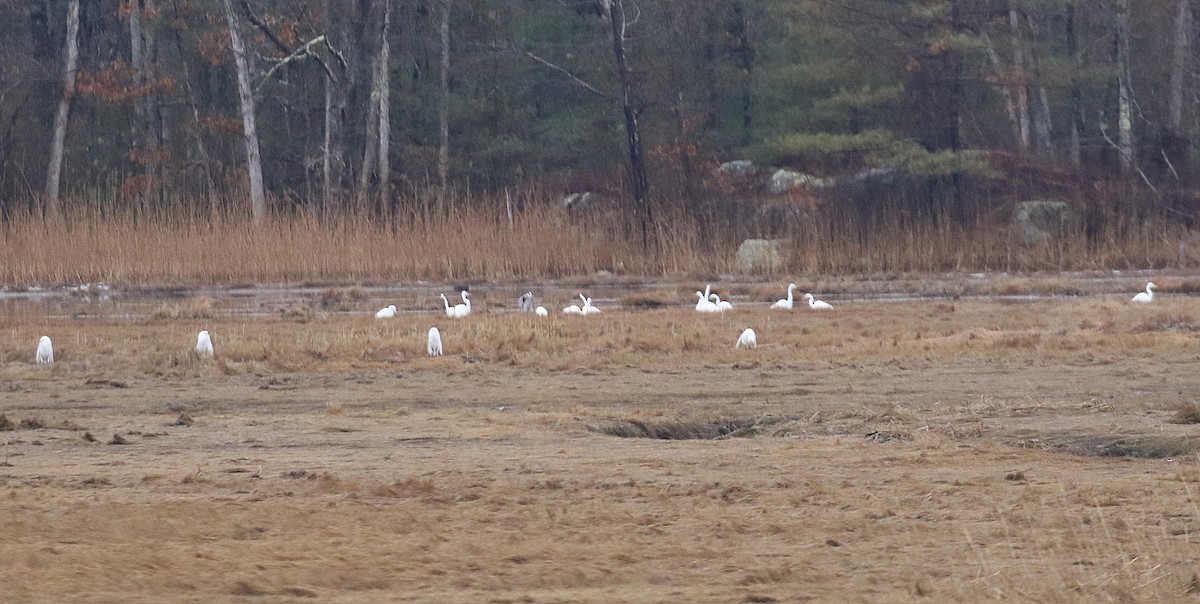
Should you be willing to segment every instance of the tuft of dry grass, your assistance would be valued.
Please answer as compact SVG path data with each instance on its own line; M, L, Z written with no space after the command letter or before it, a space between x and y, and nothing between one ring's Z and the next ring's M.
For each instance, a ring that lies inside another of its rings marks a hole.
M1187 403L1181 403L1175 414L1171 420L1172 423L1179 424L1196 424L1200 423L1200 402L1193 402Z

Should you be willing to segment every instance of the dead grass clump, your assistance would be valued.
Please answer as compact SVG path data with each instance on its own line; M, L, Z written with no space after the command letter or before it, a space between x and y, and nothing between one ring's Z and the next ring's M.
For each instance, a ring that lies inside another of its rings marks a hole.
M361 287L355 286L347 288L329 288L323 291L319 297L319 305L324 309L340 311L344 312L352 310L361 305L359 303L367 298L367 292Z
M1170 421L1175 424L1196 424L1200 423L1200 403L1194 401L1190 403L1181 403L1176 413Z
M114 433L111 439L107 444L112 445L127 445L131 443L129 441L119 434Z
M627 295L620 298L620 305L625 308L650 309L657 309L680 305L678 296L666 291L653 291Z
M4 414L0 412L0 431L11 431L15 430L15 424Z
M1075 450L1082 454L1101 457L1124 457L1154 459L1162 459L1175 458L1192 454L1200 449L1200 445L1191 439L1181 437L1151 436L1123 437L1117 436L1098 436L1079 439L1068 445L1068 450Z
M589 431L625 438L646 438L662 440L708 440L735 437L747 437L756 436L761 427L785 421L785 417L750 417L748 418L662 422L649 423L638 420L609 420L587 426Z
M39 418L25 418L19 421L18 427L19 429L28 430L37 430L45 427L45 423Z
M213 310L215 303L214 298L203 296L195 296L181 304L170 304L161 306L153 312L154 319L184 320L191 319L211 319L214 315Z
M177 419L170 423L166 425L171 426L184 426L184 427L193 425L194 421L187 413L181 413Z
M1190 315L1184 314L1167 314L1146 319L1133 330L1136 332L1193 332L1200 331L1200 325L1197 324Z

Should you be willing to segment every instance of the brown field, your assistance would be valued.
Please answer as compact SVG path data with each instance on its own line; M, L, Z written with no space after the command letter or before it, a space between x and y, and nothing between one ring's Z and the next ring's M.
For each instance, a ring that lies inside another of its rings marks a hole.
M312 293L292 306L264 305L256 315L231 295L144 300L102 306L72 298L0 306L0 467L0 600L28 602L872 602L1017 600L1040 602L1190 601L1200 597L1200 425L1200 325L1200 298L1190 297L1189 278L1176 276L1152 306L1134 308L1126 300L1143 284L1127 278L1107 296L1063 276L1031 284L1002 278L989 284L993 294L1068 293L1078 297L954 299L967 288L960 279L924 285L941 299L886 303L867 296L877 284L839 283L833 312L765 310L781 289L777 284L741 284L728 290L738 308L722 316L692 312L691 284L600 300L601 316L537 318L511 313L510 290L480 288L475 315L455 322L439 314L432 296L393 300L409 312L386 322L368 317L387 297L353 289ZM38 335L53 337L59 362L50 368L31 364ZM199 328L212 331L218 357L202 361L189 351ZM432 325L443 327L447 357L424 356L425 331ZM746 325L758 330L759 349L735 351L732 343ZM575 292L549 293L545 305L557 312Z

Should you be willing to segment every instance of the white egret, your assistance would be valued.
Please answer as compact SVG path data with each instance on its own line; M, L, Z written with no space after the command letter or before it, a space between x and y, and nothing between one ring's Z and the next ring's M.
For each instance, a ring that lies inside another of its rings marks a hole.
M739 337L735 345L735 350L744 346L748 348L756 348L757 346L756 334L752 328L746 328Z
M527 292L518 298L517 302L519 310L526 312L533 312L533 303L532 292Z
M443 349L441 337L438 328L433 327L428 331L427 348L428 356L441 356L443 353Z
M817 300L815 298L811 293L806 293L804 297L808 300L809 307L812 309L821 310L833 309L833 306L823 301Z
M1153 289L1158 288L1153 282L1149 282L1146 287L1146 291L1139 293L1132 298L1131 302L1144 303L1148 303L1153 301Z
M35 364L54 364L54 357L51 339L47 336L41 336L39 342L35 358Z
M464 303L456 304L453 309L453 317L458 318L463 318L467 316L472 312L471 303L469 299L469 292L465 291L461 291L461 297Z
M547 317L548 313L547 309L543 306L538 305L535 310L535 314L539 317Z
M711 294L711 298L716 306L719 313L720 312L724 312L728 310L732 310L733 306L730 302L724 301L721 300L718 294L714 292Z
M453 308L449 305L445 294L439 294L443 301L446 315L451 318L455 317L455 312Z
M212 357L214 354L214 347L209 332L206 330L202 330L198 333L195 348L196 353L202 357Z
M376 319L393 318L397 313L397 309L395 305L390 305L376 312L375 317Z
M790 283L787 289L787 295L786 299L781 299L777 301L770 306L771 309L793 309L794 302L793 291L797 286L793 283Z
M696 312L706 312L704 313L718 312L718 308L716 304L709 300L704 292L696 291L695 295L699 298L695 308Z

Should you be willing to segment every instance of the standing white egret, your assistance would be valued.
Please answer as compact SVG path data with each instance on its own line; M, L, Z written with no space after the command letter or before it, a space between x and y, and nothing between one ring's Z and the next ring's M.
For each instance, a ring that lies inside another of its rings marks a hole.
M811 293L806 293L804 297L808 300L808 304L811 309L822 310L832 309L833 306L823 301L817 300L815 298Z
M694 294L699 298L695 308L696 312L706 312L704 313L718 312L718 308L717 305L707 298L705 293L697 290Z
M735 350L744 346L748 348L756 348L757 346L756 334L752 328L746 328L739 337L735 345Z
M433 327L428 331L427 348L427 352L430 357L443 355L443 349L441 337L438 328Z
M464 303L456 304L453 309L453 317L458 318L463 318L467 316L472 312L471 303L469 299L469 292L465 291L461 291L461 297Z
M443 300L445 312L447 316L452 318L455 317L455 313L454 308L449 305L445 294L439 294L442 300Z
M383 308L376 312L375 317L378 319L391 318L395 317L397 313L397 309L395 305L390 305L384 308Z
M538 305L535 310L535 314L539 317L547 317L548 313L547 309L543 306Z
M1153 282L1149 282L1146 287L1146 290L1134 296L1131 301L1139 303L1148 303L1153 301L1153 289L1158 288Z
M787 295L786 299L781 299L777 301L770 306L771 309L793 309L794 302L793 291L797 286L793 283L790 283L787 289Z
M196 353L202 357L212 357L214 354L214 347L209 332L206 330L202 330L198 333L195 348Z
M523 312L533 312L533 304L532 291L523 294L518 298L517 303L519 309Z
M39 342L35 358L35 364L54 364L54 357L51 339L47 336L41 336Z
M728 310L732 310L733 306L730 302L724 301L721 300L718 294L714 292L711 294L711 298L716 306L719 313L720 312L724 312Z

